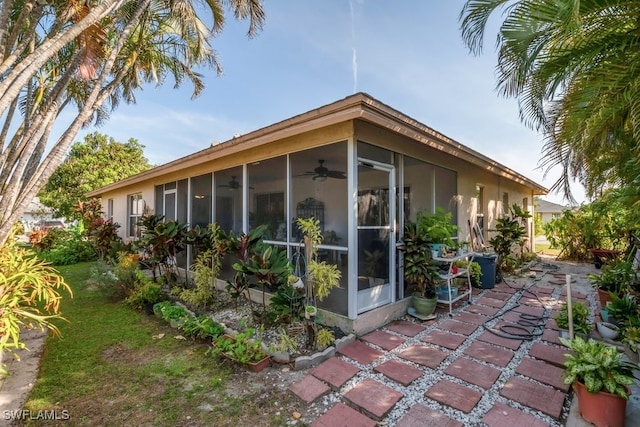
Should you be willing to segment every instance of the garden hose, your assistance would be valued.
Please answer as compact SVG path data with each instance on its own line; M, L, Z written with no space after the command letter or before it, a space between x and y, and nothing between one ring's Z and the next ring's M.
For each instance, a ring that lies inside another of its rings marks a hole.
M544 304L536 294L528 289L532 288L546 274L545 270L542 275L536 277L528 287L518 288L510 285L504 278L503 281L508 287L522 291L514 306L507 309L502 310L482 324L485 330L501 338L531 341L543 334L545 324L550 316L537 316L525 313L520 313L519 320L513 325L503 325L497 331L491 328L487 327L487 324L520 306L519 301L526 293L530 294L544 306ZM548 267L549 270L556 270L559 268L555 265L546 263L542 265Z

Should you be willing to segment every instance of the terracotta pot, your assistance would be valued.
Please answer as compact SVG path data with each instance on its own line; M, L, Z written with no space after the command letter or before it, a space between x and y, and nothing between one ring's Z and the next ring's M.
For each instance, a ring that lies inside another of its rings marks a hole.
M601 306L601 308L606 308L608 302L612 301L608 291L600 289L598 289L598 293L599 299Z
M263 370L269 366L270 364L270 356L266 355L262 360L255 362L247 362L242 364L245 368L253 372L259 372Z
M595 393L588 392L585 385L578 381L573 382L573 388L578 399L578 404L580 413L584 420L596 425L598 427L624 427L627 400L619 396L602 391Z

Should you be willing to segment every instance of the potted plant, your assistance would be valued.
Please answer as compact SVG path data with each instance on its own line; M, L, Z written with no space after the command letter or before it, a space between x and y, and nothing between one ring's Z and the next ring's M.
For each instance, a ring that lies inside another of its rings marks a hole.
M628 350L627 354L633 363L638 363L639 358L640 334L640 326L626 326L622 331L622 341L626 346Z
M469 271L469 276L471 280L472 285L477 287L480 286L481 280L482 272L480 264L474 261L470 262L463 259L454 261L454 265L460 268L467 268Z
M611 295L611 301L607 304L608 319L609 323L613 323L617 326L623 326L632 323L638 323L638 317L639 317L637 301L634 295L628 293L621 296L613 293Z
M185 308L181 306L177 305L171 305L165 306L162 310L162 315L163 319L169 323L173 328L177 328L181 326L186 320L189 315Z
M629 395L628 386L634 383L633 371L635 367L629 363L621 361L625 354L618 352L616 348L592 339L586 341L578 336L572 340L560 338L561 342L572 350L572 353L565 354L565 376L564 383L573 387L578 399L579 410L584 420L599 426L624 426L626 406Z
M305 308L305 318L307 319L311 319L315 317L317 313L317 309L315 306L311 305L307 305Z
M580 302L573 302L572 307L573 327L575 331L581 334L587 335L591 332L592 328L588 321L589 311L587 307ZM554 318L558 327L560 328L560 336L567 338L569 325L568 306L565 301L560 311Z
M602 307L606 307L607 303L612 300L611 294L620 295L629 289L636 277L635 272L631 263L626 261L617 261L609 264L602 269L600 274L589 274L588 276L592 285L598 292L600 302Z
M239 333L234 336L224 335L215 341L214 345L211 352L214 356L223 356L241 365L254 372L259 372L269 366L269 356L262 346L261 340L254 338L255 333L255 329L251 328L247 328L243 332Z
M457 233L458 227L452 223L452 213L445 211L442 207L437 207L434 213L430 213L423 211L418 212L416 221L419 232L427 239L432 249L439 250L443 246L452 247L455 243L452 237Z
M436 286L442 281L436 265L432 260L429 246L430 242L429 238L424 234L420 233L417 224L407 220L402 241L403 244L400 249L403 253L404 263L404 277L407 285L414 289L413 298L413 303L416 313L425 316L433 314L437 303L436 294Z

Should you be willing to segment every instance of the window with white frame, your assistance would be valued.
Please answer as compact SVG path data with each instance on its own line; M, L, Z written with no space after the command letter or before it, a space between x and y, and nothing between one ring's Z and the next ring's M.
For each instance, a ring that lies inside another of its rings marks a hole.
M143 199L141 193L135 193L128 196L128 236L138 238L140 237L140 227L137 225L144 211L145 203Z
M112 199L108 199L107 204L107 220L113 220L114 210L114 200Z

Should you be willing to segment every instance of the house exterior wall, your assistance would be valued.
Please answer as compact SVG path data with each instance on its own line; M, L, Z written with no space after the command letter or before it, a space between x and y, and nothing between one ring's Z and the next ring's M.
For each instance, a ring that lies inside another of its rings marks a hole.
M477 166L431 147L426 146L408 137L400 135L365 122L356 122L355 126L357 139L379 145L394 151L398 151L404 154L457 172L457 192L454 196L457 202L457 214L459 230L458 241L471 241L468 219L474 224L477 213L483 213L485 218L484 226L485 240L488 241L495 233L491 231L496 226L496 219L508 211L510 205L517 204L534 216L533 191L524 185L503 178L490 171ZM478 207L477 186L482 186L484 190L484 202L482 207ZM533 219L527 222L527 237L533 236ZM503 195L508 194L509 206L503 206ZM529 249L533 251L533 238L528 238L527 245ZM523 206L523 199L527 199L527 205Z

